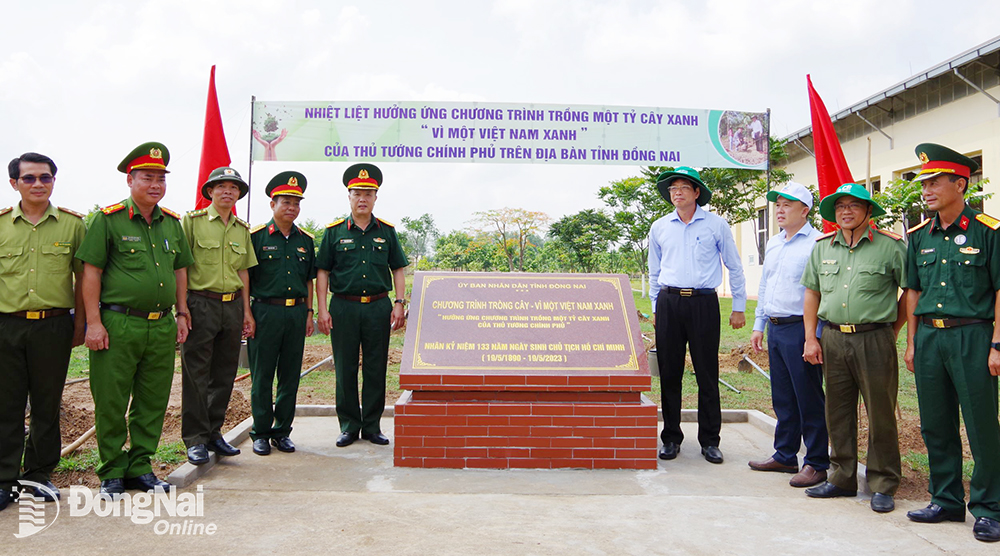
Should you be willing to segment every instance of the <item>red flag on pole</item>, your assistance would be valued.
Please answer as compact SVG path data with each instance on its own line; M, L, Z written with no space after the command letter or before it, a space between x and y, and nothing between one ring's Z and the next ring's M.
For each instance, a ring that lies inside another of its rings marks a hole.
M201 185L207 180L209 175L214 169L231 164L231 159L226 142L215 85L215 67L213 64L211 71L207 102L203 140L198 179L196 186L196 210L207 207L212 203L201 195ZM235 215L236 210L234 205L233 211Z
M833 193L841 184L853 182L853 178L848 166L829 114L822 100L814 88L809 74L807 80L812 122L814 147L817 169L819 194L821 198ZM835 229L834 223L824 221L824 231L829 232Z

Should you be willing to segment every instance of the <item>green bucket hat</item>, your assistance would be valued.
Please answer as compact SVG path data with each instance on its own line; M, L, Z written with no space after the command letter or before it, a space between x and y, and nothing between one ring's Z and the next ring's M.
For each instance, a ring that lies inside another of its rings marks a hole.
M880 216L885 214L885 210L881 207L872 199L870 194L864 186L854 183L846 183L838 187L835 192L825 197L821 200L819 209L822 218L830 222L836 222L835 203L840 197L847 196L851 196L860 200L868 202L872 207L872 217Z
M249 186L242 179L238 171L230 167L221 167L212 171L206 181L201 188L201 194L205 199L212 200L208 193L208 189L221 182L226 181L230 181L237 184L240 190L239 199L242 199L249 192Z
M681 166L672 171L666 171L660 174L657 179L657 187L661 195L668 203L673 204L670 198L668 188L675 179L682 178L687 179L700 188L701 192L697 200L698 205L703 206L709 203L712 195L711 191L702 181L698 172L692 168L685 166Z

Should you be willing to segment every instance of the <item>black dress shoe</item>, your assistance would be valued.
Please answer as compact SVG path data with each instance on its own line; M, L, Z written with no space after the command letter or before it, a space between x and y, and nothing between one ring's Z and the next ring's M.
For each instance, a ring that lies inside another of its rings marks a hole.
M709 446L705 447L702 447L701 452L707 461L714 464L719 464L723 463L723 455L719 448L715 446Z
M674 442L668 442L663 444L658 454L659 459L667 460L671 460L676 458L679 452L679 445Z
M262 438L258 438L253 441L253 452L258 455L269 455L271 452L271 448L268 439Z
M115 478L113 479L106 479L101 481L100 492L101 495L106 495L110 496L123 494L125 490L123 479L119 478Z
M273 444L279 451L283 452L290 453L295 451L295 446L288 436L283 437L275 438L271 438L271 444Z
M61 495L59 489L50 481L46 481L43 483L39 483L45 488L31 487L32 494L35 498L43 500L46 502L54 502L60 499Z
M203 443L189 447L187 450L187 457L189 462L194 465L203 465L209 461L209 455L206 447Z
M893 496L881 493L873 493L870 503L870 506L873 511L880 513L885 513L893 511L895 507Z
M168 483L157 478L155 474L151 472L140 476L131 478L124 479L124 488L131 490L137 490L152 493L158 490L160 491L167 492L174 488L172 484Z
M1000 541L1000 523L995 519L987 517L979 517L975 522L973 530L975 539L984 542L995 542Z
M358 438L358 432L343 432L336 438L336 447L345 447L355 442Z
M806 489L805 492L809 497L820 498L850 497L854 497L857 495L857 491L852 491L841 488L827 481L815 487Z
M379 445L387 445L391 442L387 437L380 432L370 433L372 434L364 433L361 434L361 438L369 441L374 444Z
M239 455L241 450L233 446L220 437L209 442L206 446L207 450L213 451L220 456L225 456L229 457Z
M906 514L909 519L916 522L927 523L939 523L943 521L961 522L965 522L966 518L964 509L960 512L950 512L935 503L931 503L927 507L917 510L910 511Z

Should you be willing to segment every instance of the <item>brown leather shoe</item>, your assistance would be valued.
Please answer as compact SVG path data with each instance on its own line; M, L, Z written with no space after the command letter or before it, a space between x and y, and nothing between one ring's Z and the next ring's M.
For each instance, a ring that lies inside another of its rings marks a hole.
M766 460L760 461L749 461L748 464L751 469L759 471L764 471L790 473L795 473L799 470L797 466L791 466L782 464L771 457Z
M827 470L822 470L818 471L810 465L804 465L800 471L790 480L789 484L793 487L801 488L814 486L827 480Z

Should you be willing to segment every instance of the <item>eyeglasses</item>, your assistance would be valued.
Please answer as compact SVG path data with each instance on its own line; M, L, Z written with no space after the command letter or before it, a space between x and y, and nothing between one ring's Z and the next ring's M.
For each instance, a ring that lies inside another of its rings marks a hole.
M835 212L849 211L854 212L863 210L867 208L867 205L859 203L845 203L843 204L835 205Z
M33 185L37 180L46 185L52 184L54 180L54 176L50 174L43 174L39 176L28 174L20 177L19 179L24 183L28 185Z
M681 185L679 186L669 186L667 189L669 194L684 192L688 192L693 191L693 187L689 185Z

